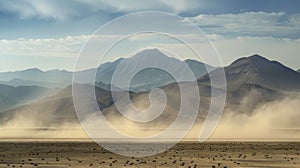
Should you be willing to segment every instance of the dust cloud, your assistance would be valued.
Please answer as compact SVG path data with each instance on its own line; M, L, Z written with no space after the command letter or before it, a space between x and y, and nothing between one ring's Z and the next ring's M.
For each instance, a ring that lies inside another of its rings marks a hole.
M256 140L300 140L300 96L290 96L282 99L262 104L255 108L250 114L244 113L240 114L234 111L230 110L225 112L219 124L216 129L211 138L214 139L233 139Z
M226 108L220 121L209 140L280 140L293 141L300 140L300 95L296 96L290 96L269 102L263 103L256 107L249 113L241 113L230 108ZM52 123L53 117L52 115L41 114L33 113L28 114L20 113L16 113L8 120L0 125L0 139L20 139L24 138L35 139L43 138L50 139L88 139L87 135L76 118L72 120ZM156 135L163 132L169 126L164 124L165 122L160 120L160 121L150 125L133 122L121 116L107 118L107 122L111 124L113 128L122 133L134 137L144 137ZM184 140L196 140L199 136L203 121L198 120L190 131L186 135ZM102 137L106 137L109 138L110 134L107 130L101 130L101 123L98 131L103 131ZM93 123L95 116L91 116L82 122ZM90 127L95 127L92 123ZM247 103L245 100L243 103Z

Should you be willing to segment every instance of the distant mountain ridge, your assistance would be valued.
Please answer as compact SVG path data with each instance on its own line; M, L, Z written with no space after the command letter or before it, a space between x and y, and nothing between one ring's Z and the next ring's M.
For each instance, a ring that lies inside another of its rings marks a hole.
M96 69L91 69L75 72L87 83L93 82L90 80L84 80L85 78L90 76L97 71L95 81L102 84L105 84L105 88L111 84L111 80L114 72L116 68L122 61L126 62L128 69L127 67L126 71L130 71L130 67L134 67L133 63L134 64L147 63L147 59L153 59L158 62L162 61L167 62L168 66L173 67L178 74L180 73L184 74L183 67L183 63L185 63L190 67L196 78L198 78L204 75L209 71L209 72L215 68L209 65L190 59L183 61L173 58L167 56L161 52L157 49L146 49L129 58L121 58L112 62L108 62L101 65ZM36 68L21 71L11 72L4 72L0 73L0 84L4 84L14 86L38 86L52 88L62 88L66 87L71 84L72 80L73 73L69 71L62 70L58 70L42 71ZM143 70L137 74L132 81L130 89L135 92L144 91L148 91L153 88L162 86L171 83L175 82L174 78L167 73L159 69L155 68L149 68ZM100 84L99 87L103 87ZM208 68L206 71L206 67Z
M58 88L65 87L69 85L69 83L65 83L65 84L51 82L43 81L38 81L26 80L17 78L13 78L15 79L12 79L8 81L0 81L0 84L2 84L16 87L21 86L36 86L50 88Z
M43 71L37 68L31 68L33 69L28 69L20 71L10 72L1 72L0 75L0 81L9 81L15 79L19 79L29 81L44 82L63 83L68 82L72 79L71 72L63 70L55 70Z

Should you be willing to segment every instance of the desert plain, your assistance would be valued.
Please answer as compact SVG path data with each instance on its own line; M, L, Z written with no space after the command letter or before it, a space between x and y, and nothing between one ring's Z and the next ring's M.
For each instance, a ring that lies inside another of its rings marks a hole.
M93 142L65 142L59 141L17 142L8 142L0 142L0 167L47 167L51 168L58 167L76 167L80 168L89 167L192 167L190 168L199 167L221 168L238 167L277 167L295 168L300 167L300 142L213 142L207 142L203 143L195 142L185 142L179 143L168 150L162 153L153 156L145 157L128 157L115 154L101 147L97 144ZM116 143L116 147L122 146ZM128 150L121 148L119 150ZM137 148L139 144L135 144Z

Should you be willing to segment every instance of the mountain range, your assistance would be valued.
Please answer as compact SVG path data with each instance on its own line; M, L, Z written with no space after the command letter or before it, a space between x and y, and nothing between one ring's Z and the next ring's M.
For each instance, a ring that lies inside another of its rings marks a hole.
M1 72L0 74L0 78L1 84L7 84L13 86L37 86L53 88L65 87L69 85L70 85L70 81L72 80L72 73L68 71L62 70L57 70L43 71L37 68L31 68L33 69L28 69L20 71L10 72Z
M215 69L214 67L205 64L195 60L188 59L183 61L173 58L167 56L161 52L157 49L146 49L138 53L130 58L121 58L112 62L107 62L101 65L96 69L89 69L81 71L75 72L79 77L87 83L93 82L89 78L85 78L91 76L95 71L96 73L95 80L99 87L106 89L110 86L113 75L118 65L122 62L126 69L123 69L123 71L132 71L134 67L139 64L147 64L148 61L154 60L157 62L163 62L170 67L174 69L174 73L179 74L185 74L185 63L189 66L191 70L194 74L196 78L200 77ZM73 72L62 70L58 70L42 71L36 68L21 71L11 72L0 72L0 84L3 84L13 86L36 86L52 88L64 88L71 84L72 80ZM138 92L143 91L150 91L151 89L175 82L174 78L169 74L162 70L157 68L146 68L135 75L130 85L130 91Z
M253 55L248 57L240 58L224 68L227 82L227 97L225 111L229 111L232 109L237 112L252 115L253 110L260 105L264 103L280 99L287 95L292 95L300 93L300 74L293 70L276 61L272 61L258 55ZM48 126L52 124L57 124L76 119L72 97L72 88L69 86L52 96L36 101L33 103L2 112L0 118L2 122L6 122L12 119L13 114L25 113L29 116L40 115L47 116L47 121L44 126ZM180 90L177 84L168 78L168 74L159 75L160 71L149 69L145 74L136 77L137 81L133 86L138 86L143 85L145 81L150 82L150 86L142 87L141 91L130 92L130 97L134 105L139 109L143 109L149 105L148 89L157 85L165 92L168 99L167 104L162 115L149 124L165 123L164 125L169 126L176 116L180 107ZM198 87L201 98L199 114L199 120L204 119L209 107L211 98L219 95L211 95L210 90L211 89L209 76L218 75L222 70L212 68L209 74L203 72L203 63L196 62L192 60L185 60L193 70L197 78ZM96 95L98 103L104 114L108 119L112 119L116 117L122 117L113 103L110 89L96 87ZM99 85L105 86L116 66L122 60L118 60L113 62L104 64L100 67L101 73L98 75L104 74L100 77L107 80ZM161 54L161 52L148 50L141 53L134 58L147 61L143 56L153 53ZM158 81L152 77L146 78L148 74L161 78L168 79L163 81ZM90 84L77 84L85 87L83 88L91 88ZM181 61L174 59L168 59L172 63ZM89 70L80 72L88 74ZM219 94L225 91L219 89ZM200 74L195 72L200 70ZM42 108L47 106L47 109Z

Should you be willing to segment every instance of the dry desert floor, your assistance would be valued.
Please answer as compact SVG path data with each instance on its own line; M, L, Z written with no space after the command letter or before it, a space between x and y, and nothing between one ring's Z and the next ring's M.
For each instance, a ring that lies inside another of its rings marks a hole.
M89 142L0 142L0 167L52 167L78 167L82 168L87 167L208 167L212 168L247 167L300 167L300 142L216 142L196 143L188 142L180 143L163 153L149 157L127 157L114 154L102 148L95 143Z

